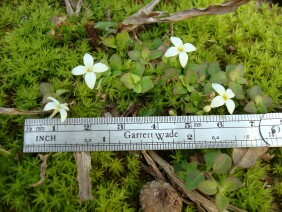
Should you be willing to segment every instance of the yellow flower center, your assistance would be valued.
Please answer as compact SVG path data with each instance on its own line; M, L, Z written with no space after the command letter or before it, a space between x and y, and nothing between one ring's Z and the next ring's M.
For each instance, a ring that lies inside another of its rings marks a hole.
M86 67L86 71L88 72L92 72L92 67Z
M228 96L225 92L222 96L223 100L226 101L230 98Z
M177 47L177 49L179 52L183 52L184 50L185 49L181 46Z

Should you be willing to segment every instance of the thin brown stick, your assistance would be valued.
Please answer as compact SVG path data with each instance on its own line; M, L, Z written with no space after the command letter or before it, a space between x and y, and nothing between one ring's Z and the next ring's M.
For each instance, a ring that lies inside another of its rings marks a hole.
M26 110L22 110L14 108L8 108L0 107L0 114L3 115L31 115L42 114L49 113L48 111L44 111L40 110L41 111L33 110L29 110L31 111Z

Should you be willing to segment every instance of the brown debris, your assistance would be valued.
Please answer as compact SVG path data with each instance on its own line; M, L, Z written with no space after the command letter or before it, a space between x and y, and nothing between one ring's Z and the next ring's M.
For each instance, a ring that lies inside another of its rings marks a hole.
M161 181L154 181L147 183L142 189L140 195L140 201L142 209L145 212L154 212L158 211L167 212L181 212L182 208L182 200L180 196L179 196L177 192L169 183Z

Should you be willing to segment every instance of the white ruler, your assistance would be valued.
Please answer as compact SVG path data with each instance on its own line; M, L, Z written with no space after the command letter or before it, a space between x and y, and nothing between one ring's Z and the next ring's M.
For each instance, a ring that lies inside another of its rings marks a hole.
M70 118L61 124L59 119L25 119L23 152L68 152L91 151L116 151L149 150L184 149L217 148L252 147L260 147L264 146L275 147L282 146L282 113L268 113L270 114L217 115L195 116L171 116L149 117L124 117L90 118Z

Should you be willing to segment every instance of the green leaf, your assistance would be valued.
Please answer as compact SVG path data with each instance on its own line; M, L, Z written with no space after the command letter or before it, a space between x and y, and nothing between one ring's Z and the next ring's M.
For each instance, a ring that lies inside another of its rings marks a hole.
M248 90L248 94L251 100L254 100L257 95L263 95L263 93L261 87L260 87L256 85L254 86L253 86Z
M163 41L159 38L158 37L154 39L151 43L150 48L151 50L155 50L160 47L163 43Z
M271 107L273 102L272 100L273 99L268 96L264 95L262 97L262 102L267 108Z
M106 46L113 48L117 48L116 40L115 37L114 38L111 34L110 36L104 39L103 40L103 44Z
M250 101L250 103L249 101L245 107L244 106L244 111L248 112L249 113L253 114L257 113L257 110L256 105L254 101Z
M150 90L154 87L154 83L153 82L150 78L149 76L144 76L146 77L142 77L141 82L141 86L142 90L141 88L141 93L144 93Z
M225 178L222 184L222 187L224 191L229 192L234 191L238 189L242 186L242 182L236 177L231 176L226 178Z
M60 89L56 90L56 96L59 96L67 92L70 92L67 90L63 89Z
M163 52L159 50L153 50L151 51L150 52L149 58L151 59L155 59L158 58L162 56Z
M53 95L54 94L54 90L53 86L49 83L41 83L39 87L40 93L43 95L49 95L47 94L51 95L51 94Z
M235 82L231 81L230 83L229 81L229 88L235 93L235 97L238 99L243 99L245 98L242 86L239 84Z
M185 106L184 112L187 113L191 113L189 114L196 113L198 111L198 107L197 109L192 103L186 103Z
M229 72L228 76L230 80L236 82L239 78L240 77L238 72L235 70L233 70Z
M192 171L197 170L197 163L195 162L190 162L190 164L189 162L185 168L187 172L188 172Z
M193 91L190 96L190 99L192 103L196 102L200 102L201 100L201 96L199 92L195 91Z
M131 50L133 51L129 51L128 54L131 59L137 62L139 62L141 58L141 52L137 50Z
M204 155L204 159L206 163L207 167L207 170L210 170L213 166L215 159L220 153L221 155L221 152L219 151L211 151L213 152L209 152Z
M115 54L113 54L110 59L109 61L109 65L112 70L121 70L122 68L122 61L119 55Z
M136 85L133 89L133 91L135 91L137 93L141 93L142 89L141 84Z
M260 104L256 104L257 108L257 112L260 114L264 114L268 112L267 107L262 103L258 103Z
M212 83L208 82L204 85L204 94L208 94L215 91L214 90L212 87Z
M97 22L94 26L94 28L96 28L110 32L116 32L117 30L118 25L117 22L109 22L99 21L101 22Z
M213 195L217 193L218 184L213 180L204 180L206 181L202 181L201 184L200 182L197 188L199 190L203 193L207 195Z
M232 160L230 156L224 153L220 153L222 154L217 155L214 161L213 168L213 172L217 174L226 174L230 169L232 165Z
M133 80L135 84L136 85L140 83L141 81L141 77L137 75L133 74L130 74L130 75Z
M132 63L130 72L134 74L140 76L138 77L142 77L145 69L145 66L139 63L135 62L136 63Z
M194 87L188 84L186 85L185 86L188 91L189 92L190 92L194 91Z
M186 84L190 84L192 85L196 83L198 78L198 75L196 70L189 70L186 74L184 79L185 83Z
M217 193L215 197L215 202L216 206L219 211L220 212L224 212L228 206L229 204L229 199L225 196L219 193Z
M223 84L227 82L228 80L225 72L221 71L220 71L216 73L211 76L210 81L210 82L214 83Z
M213 62L209 64L207 70L208 74L211 76L212 76L221 71L220 67L218 62Z
M248 83L247 79L243 78L244 77L239 77L237 81L237 83L242 84L248 84Z
M120 79L123 84L124 84L126 88L131 89L133 89L136 85L133 79L134 78L132 78L130 73L126 73L122 75Z
M130 39L129 35L127 31L124 31L120 33L117 33L116 40L116 42L119 48L123 49L127 47L129 43Z
M245 73L244 69L244 65L241 63L237 65L235 69L239 76L242 77L244 76L244 71Z
M150 51L148 47L144 46L143 47L141 51L141 55L144 60L147 61L148 58L149 60L150 52Z
M196 170L192 170L188 172L186 176L185 182L185 186L188 190L192 190L197 188L200 183L205 180L204 176L200 171Z
M230 71L235 70L236 66L237 65L227 65L225 70L228 75Z
M188 92L186 87L184 86L183 85L181 82L176 82L176 83L173 88L173 93L176 94L186 94Z

